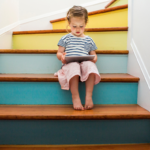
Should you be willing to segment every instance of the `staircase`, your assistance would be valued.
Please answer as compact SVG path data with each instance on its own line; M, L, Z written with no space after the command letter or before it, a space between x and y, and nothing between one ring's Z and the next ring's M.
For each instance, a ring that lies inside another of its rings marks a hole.
M94 108L91 110L79 111L73 110L71 95L70 91L61 90L57 77L54 77L54 73L59 70L61 66L61 62L57 59L56 54L58 49L57 44L59 40L63 35L67 34L66 29L66 23L65 18L50 21L53 25L53 30L25 31L19 31L13 32L13 49L0 49L0 66L1 70L0 79L0 150L21 150L25 149L32 150L47 150L51 149L58 150L85 150L90 149L94 150L98 149L105 150L150 150L150 112L141 107L137 104L138 84L139 78L131 75L127 73L128 50L127 49L128 15L128 7L127 0L113 0L106 9L89 12L89 22L87 26L85 34L91 36L98 48L96 51L98 58L96 64L102 78L100 83L94 87L93 96ZM80 82L79 85L79 90L82 103L84 104L85 92L85 84Z

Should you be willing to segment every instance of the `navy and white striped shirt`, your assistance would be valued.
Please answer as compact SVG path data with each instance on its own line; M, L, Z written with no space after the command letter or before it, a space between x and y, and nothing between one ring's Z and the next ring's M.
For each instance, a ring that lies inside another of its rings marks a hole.
M89 52L97 49L97 48L94 42L91 37L87 36L83 37L79 37L75 36L71 33L68 34L64 36L59 40L58 45L59 46L65 47L66 56L82 56L89 55Z

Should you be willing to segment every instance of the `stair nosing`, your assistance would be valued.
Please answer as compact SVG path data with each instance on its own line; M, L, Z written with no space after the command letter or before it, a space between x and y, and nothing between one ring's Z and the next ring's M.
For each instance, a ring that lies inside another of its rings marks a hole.
M150 148L150 143L142 144L144 143L140 144L139 143L135 144L84 144L64 145L65 144L61 145L0 145L0 149L11 150L15 150L13 149L20 150L26 150L24 149L32 150L34 149L35 150L43 149L44 150L52 149L57 150L55 149L60 150L69 150L73 149L84 150L90 150L88 149L95 150L111 150L109 149L114 150L130 150L134 149L135 150L149 150Z
M116 0L113 0L104 7L106 8L113 4Z
M70 33L71 30L69 28L68 32L66 29L54 29L50 30L38 30L24 31L15 31L14 30L13 35L26 34L41 34L46 33L44 34L49 33ZM108 27L104 28L87 28L86 27L85 32L103 32L118 31L128 31L128 27Z
M34 120L82 120L112 120L117 119L115 120L136 119L150 119L150 112L141 107L136 104L108 105L106 105L96 104L92 110L88 110L80 111L73 110L73 106L71 105L0 105L0 119L3 120L7 119L8 120ZM117 114L116 112L112 113L112 109L117 110ZM128 108L124 110L121 109L124 108ZM27 113L30 111L32 113ZM55 110L59 109L59 111ZM105 110L109 110L109 112L107 111Z
M124 9L128 8L128 4L124 4L126 5L114 6L116 7L107 8L95 11L89 12L88 15L93 15L101 13L106 13L112 11L123 9ZM51 20L50 23L53 23L61 21L65 21L66 19L66 17L62 17L64 18L54 19L56 20Z
M42 49L44 50L40 49L42 50L34 49L0 49L0 54L5 54L9 53L10 54L56 54L58 50L52 50L48 49L50 50L46 49L48 50ZM95 50L96 54L127 54L130 52L127 50L96 50L96 52Z
M58 82L58 77L55 77L54 74L0 74L0 81L3 82L8 82L6 81L13 82ZM101 76L101 82L138 82L140 79L137 77L132 76L128 74L122 73L123 74L119 73L120 74L116 73L109 74L111 73L107 74L100 74Z

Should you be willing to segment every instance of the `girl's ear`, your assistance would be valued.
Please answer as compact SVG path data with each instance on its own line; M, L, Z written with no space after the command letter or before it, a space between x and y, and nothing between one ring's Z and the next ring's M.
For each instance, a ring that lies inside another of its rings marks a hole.
M69 34L68 27L70 27L68 23L66 26L66 30Z
M70 23L68 21L68 26L71 27Z

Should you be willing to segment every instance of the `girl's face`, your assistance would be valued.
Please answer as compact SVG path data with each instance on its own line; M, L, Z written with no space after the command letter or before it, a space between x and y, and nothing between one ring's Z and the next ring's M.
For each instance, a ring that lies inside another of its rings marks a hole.
M69 25L71 29L71 33L76 36L79 37L84 37L84 31L86 26L85 21L83 17L72 17L70 21Z

